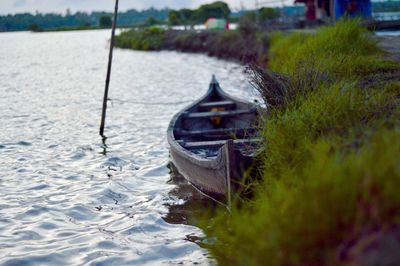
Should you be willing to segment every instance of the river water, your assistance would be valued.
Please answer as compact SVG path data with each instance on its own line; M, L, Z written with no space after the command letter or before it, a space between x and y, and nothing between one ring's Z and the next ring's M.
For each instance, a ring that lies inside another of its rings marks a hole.
M168 167L169 159L166 130L171 117L178 111L206 92L211 75L215 73L228 93L249 99L255 97L239 65L199 55L170 52L139 52L115 49L110 95L112 101L108 110L105 145L98 133L108 52L109 31L83 31L56 33L0 33L0 265L153 265L210 264L212 260L205 250L193 240L203 236L200 229L185 222L175 211L187 203L188 197L180 194L176 183L172 182Z

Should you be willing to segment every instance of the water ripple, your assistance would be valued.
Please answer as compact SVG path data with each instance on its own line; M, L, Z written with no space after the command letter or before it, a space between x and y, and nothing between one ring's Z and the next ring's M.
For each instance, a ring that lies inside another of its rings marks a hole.
M34 34L26 33L0 33L0 59L8 64L0 64L0 265L178 265L207 264L211 261L205 250L186 236L202 237L201 230L175 218L182 216L179 206L187 204L187 197L171 196L170 192L176 189L176 185L170 182L169 158L166 131L169 121L176 112L206 92L211 74L216 74L227 91L241 97L253 97L238 65L198 55L163 52L151 53L116 50L110 87L111 103L107 115L106 140L98 137L98 127L108 53L107 46L108 31L72 32Z

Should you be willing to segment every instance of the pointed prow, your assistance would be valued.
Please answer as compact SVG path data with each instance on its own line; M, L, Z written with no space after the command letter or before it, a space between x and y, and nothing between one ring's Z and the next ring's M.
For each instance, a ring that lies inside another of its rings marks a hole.
M212 76L211 84L218 84L218 82L214 73Z
M214 74L212 75L212 79L209 86L209 92L212 91L217 91L217 87L219 87L219 84Z

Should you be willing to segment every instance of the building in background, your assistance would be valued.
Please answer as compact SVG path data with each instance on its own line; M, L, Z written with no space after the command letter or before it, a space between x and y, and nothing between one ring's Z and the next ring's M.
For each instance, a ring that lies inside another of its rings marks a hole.
M229 22L228 24L227 20L223 19L209 18L206 22L205 24L207 29L216 29L220 30L229 29Z
M306 21L312 21L330 19L338 19L345 16L350 17L357 17L370 18L372 15L371 0L295 0L295 3L302 3L306 6L305 17Z
M335 18L340 18L344 16L353 17L355 17L370 18L372 15L371 0L335 0L334 5L334 10Z

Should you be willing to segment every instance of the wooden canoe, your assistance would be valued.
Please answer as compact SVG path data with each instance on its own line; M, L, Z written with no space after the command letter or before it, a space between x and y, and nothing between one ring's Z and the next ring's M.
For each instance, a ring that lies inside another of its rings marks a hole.
M170 153L172 162L180 173L195 187L203 193L219 201L230 202L231 193L237 189L245 171L250 165L260 142L257 136L257 126L259 115L259 110L255 105L235 98L227 94L221 89L214 75L207 92L204 96L174 116L170 123L167 134L170 147Z

